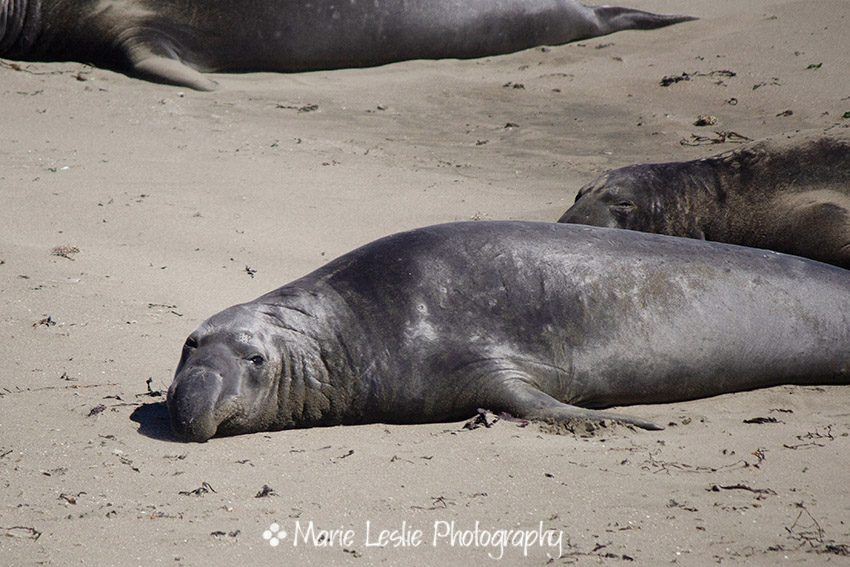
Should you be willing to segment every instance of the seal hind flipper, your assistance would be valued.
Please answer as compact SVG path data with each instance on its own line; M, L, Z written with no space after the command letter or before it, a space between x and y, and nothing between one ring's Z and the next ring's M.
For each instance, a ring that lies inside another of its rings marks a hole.
M139 78L153 82L186 87L201 91L214 91L217 87L217 82L207 78L203 74L172 57L157 54L154 50L144 45L133 46L128 51L128 58L131 72Z
M606 28L606 33L612 33L623 30L649 30L664 27L678 23L697 20L697 17L682 15L665 15L621 7L613 6L600 6L592 8L600 23L600 27Z
M630 416L597 410L592 410L558 402L553 399L558 404L554 406L534 409L524 415L520 416L527 419L566 424L568 425L576 421L590 421L594 422L611 421L633 426L643 429L657 431L665 428L653 422Z

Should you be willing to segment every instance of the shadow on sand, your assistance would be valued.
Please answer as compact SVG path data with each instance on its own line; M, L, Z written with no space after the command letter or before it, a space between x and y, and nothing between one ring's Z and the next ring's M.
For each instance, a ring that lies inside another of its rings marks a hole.
M144 403L135 409L130 416L130 419L140 425L138 433L150 438L165 441L180 442L178 438L173 434L167 407L165 402Z

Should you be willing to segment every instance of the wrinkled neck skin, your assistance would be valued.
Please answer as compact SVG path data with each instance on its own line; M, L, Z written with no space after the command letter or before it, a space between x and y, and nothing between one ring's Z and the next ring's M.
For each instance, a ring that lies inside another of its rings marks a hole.
M281 355L278 389L277 419L270 429L300 428L355 423L362 414L359 401L364 399L353 371L357 366L350 353L343 345L336 330L342 322L330 312L327 301L321 301L311 293L283 288L256 300L276 328L276 345Z
M728 193L724 183L711 164L700 162L692 162L683 167L672 164L660 165L650 171L650 175L658 176L649 183L655 189L649 193L651 200L649 206L655 233L709 240L720 238L727 228L723 211L727 201ZM672 198L665 198L667 192L673 192Z
M0 57L19 58L31 52L41 31L42 25L42 17L41 0L0 0Z
M234 435L265 431L363 422L367 397L364 392L368 387L359 378L363 371L357 361L369 360L371 353L358 346L350 350L337 330L345 328L358 333L357 324L342 301L331 291L320 295L289 285L251 302L230 307L208 318L187 338L167 399L173 429L177 437L190 441L203 442L216 435Z

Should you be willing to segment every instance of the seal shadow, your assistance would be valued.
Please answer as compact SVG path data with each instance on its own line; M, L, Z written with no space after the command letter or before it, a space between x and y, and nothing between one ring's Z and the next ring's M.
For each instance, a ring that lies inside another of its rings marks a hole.
M131 420L139 424L138 433L147 437L158 440L176 442L180 442L173 432L167 407L164 401L159 402L145 403L135 409L130 416Z

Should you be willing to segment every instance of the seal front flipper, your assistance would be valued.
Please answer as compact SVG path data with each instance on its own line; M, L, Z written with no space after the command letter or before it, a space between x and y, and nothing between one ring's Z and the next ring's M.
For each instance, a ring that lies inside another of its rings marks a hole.
M638 418L602 411L589 409L563 403L550 396L521 378L504 382L501 391L496 392L489 409L499 411L505 411L516 417L527 419L547 421L558 423L568 424L578 421L585 420L597 422L607 420L614 421L648 430L661 430L665 428L652 422Z
M663 427L653 422L634 417L608 412L583 408L558 402L552 398L558 405L550 407L533 409L525 413L522 417L529 419L568 424L580 420L599 422L604 421L613 421L647 430L663 430Z
M217 89L217 83L205 77L198 71L186 65L174 56L159 54L143 43L127 48L127 55L131 73L139 78L154 82L182 86L201 91L211 91Z

